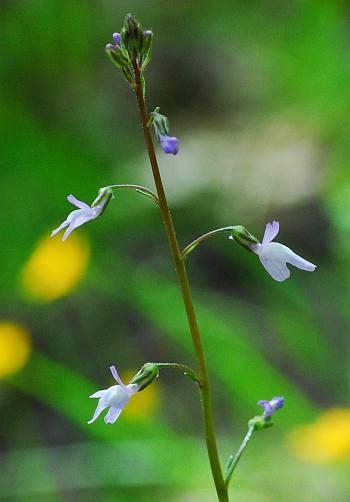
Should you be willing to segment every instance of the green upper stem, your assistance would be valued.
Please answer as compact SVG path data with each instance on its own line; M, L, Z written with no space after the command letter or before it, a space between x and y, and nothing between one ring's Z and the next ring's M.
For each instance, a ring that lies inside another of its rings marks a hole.
M175 265L178 278L187 315L189 326L196 355L200 380L199 388L201 393L201 399L205 428L205 435L209 459L219 501L225 502L229 501L227 489L222 472L218 452L214 428L208 372L205 356L195 312L185 266L178 243L160 173L154 147L151 131L148 124L148 116L142 88L141 75L138 63L134 61L133 66L136 86L135 91L138 103L147 148L153 175L158 197L159 205Z

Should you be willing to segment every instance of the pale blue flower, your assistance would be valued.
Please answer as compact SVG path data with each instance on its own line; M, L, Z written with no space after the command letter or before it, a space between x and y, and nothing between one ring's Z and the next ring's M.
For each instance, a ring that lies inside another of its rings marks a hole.
M64 228L68 227L63 236L62 241L66 240L73 230L87 222L100 216L113 196L113 191L108 187L100 189L97 197L91 206L71 195L67 196L67 200L80 209L71 212L63 223L59 227L52 231L51 236L54 236Z
M279 231L279 223L275 221L271 223L267 223L262 243L252 244L249 246L251 250L258 255L262 264L268 273L277 281L281 282L290 277L290 272L287 266L287 263L292 265L302 270L309 271L315 271L316 266L295 253L285 245L271 241L275 238Z
M140 388L138 384L131 384L125 385L120 378L115 366L111 366L110 368L113 378L117 381L119 385L114 385L104 390L97 391L89 397L92 398L99 398L98 404L92 418L88 423L89 424L93 423L105 409L110 408L104 418L104 423L114 423L118 418L121 412L127 404L132 396L138 392Z

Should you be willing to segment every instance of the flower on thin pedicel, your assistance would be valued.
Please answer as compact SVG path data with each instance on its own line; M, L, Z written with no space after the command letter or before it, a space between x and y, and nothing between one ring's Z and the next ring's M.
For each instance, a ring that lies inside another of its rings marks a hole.
M109 407L109 410L104 418L106 424L115 422L118 418L121 412L127 404L132 396L140 390L139 384L131 384L125 385L122 381L115 367L116 366L110 366L110 370L114 379L118 382L118 385L113 385L107 389L98 391L91 395L90 398L99 398L98 404L91 420L88 421L88 424L93 423L105 409Z
M282 397L273 397L270 401L266 400L259 400L257 404L263 407L264 409L264 413L263 411L264 418L269 419L270 419L275 412L279 409L283 407L284 403L284 398Z
M64 228L68 227L63 236L62 241L66 240L73 230L87 222L98 217L102 213L113 196L112 189L108 188L101 188L97 197L91 206L71 195L67 196L67 200L80 209L71 212L63 223L59 227L52 231L51 236L54 236Z
M172 137L165 135L161 135L160 133L159 137L160 145L162 149L165 153L170 154L176 155L179 151L178 140L176 137Z
M311 272L315 270L316 266L298 255L286 246L276 242L272 242L278 233L279 231L279 223L275 221L271 223L267 223L262 243L252 244L250 246L251 251L258 255L261 262L266 271L277 281L281 282L290 277L290 272L287 266L288 263L302 270Z

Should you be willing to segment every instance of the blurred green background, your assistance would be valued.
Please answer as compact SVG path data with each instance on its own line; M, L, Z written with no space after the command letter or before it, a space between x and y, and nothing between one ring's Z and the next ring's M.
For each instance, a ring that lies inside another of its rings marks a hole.
M254 255L245 252L222 235L201 245L187 262L211 375L216 423L223 461L237 448L246 430L247 420L259 412L255 402L277 395L286 396L286 407L275 416L276 427L256 434L242 459L230 489L233 499L241 502L294 501L347 501L350 495L349 315L350 293L350 12L347 1L190 1L2 0L0 5L1 69L0 129L2 197L0 339L0 499L24 501L214 501L215 496L202 435L202 424L196 387L175 370L162 371L160 379L133 399L113 427L100 420L88 427L96 403L88 394L113 384L107 367L114 363L126 379L147 360L178 361L195 365L191 342L160 216L152 202L132 192L120 191L102 218L79 229L65 242L47 238L72 209L64 197L69 194L91 203L99 187L114 183L135 183L153 187L134 95L104 54L104 46L121 27L126 12L133 11L145 27L155 31L153 59L146 72L149 109L158 105L171 120L171 133L179 137L180 153L175 157L158 154L180 243L184 245L211 228L241 223L260 238L267 221L278 220L281 226L279 240L319 266L312 275L294 269L288 282L276 283L267 275Z

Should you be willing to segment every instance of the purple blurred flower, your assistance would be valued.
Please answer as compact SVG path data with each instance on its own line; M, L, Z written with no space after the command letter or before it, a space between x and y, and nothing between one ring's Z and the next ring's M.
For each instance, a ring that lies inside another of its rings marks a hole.
M111 366L110 368L113 378L117 381L119 385L113 385L107 389L98 391L91 395L90 398L99 398L98 404L91 420L88 421L88 424L93 423L105 409L109 407L109 411L104 418L104 423L114 423L118 418L121 412L134 394L138 392L139 388L138 384L132 384L124 385L120 378L115 366Z
M159 137L160 145L162 149L165 153L170 154L176 155L179 151L178 140L176 137L171 137L167 135L161 135L160 133Z
M313 272L317 266L299 256L286 246L272 241L275 238L279 231L279 223L275 221L271 223L267 223L262 243L254 244L250 245L250 249L259 256L260 261L268 273L277 281L281 282L290 277L290 272L286 264L288 263L302 270Z
M261 400L256 403L264 408L264 417L270 419L274 412L283 407L284 403L284 398L282 397L275 397L270 400L271 401L265 400Z

